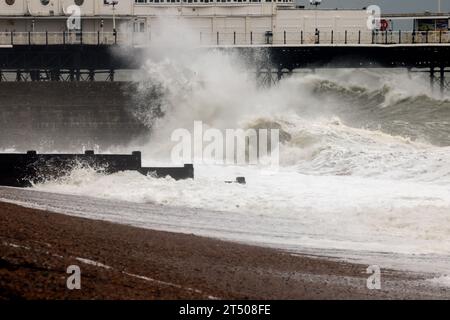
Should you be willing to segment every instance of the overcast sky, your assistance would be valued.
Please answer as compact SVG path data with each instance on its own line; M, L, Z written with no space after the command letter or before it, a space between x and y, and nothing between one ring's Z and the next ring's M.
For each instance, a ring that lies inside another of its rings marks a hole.
M438 0L368 0L322 0L321 8L355 8L359 9L371 5L379 5L381 8L383 13L396 13L403 12L407 13L416 12L425 12L423 11L438 12ZM441 7L443 12L450 12L450 0L441 0ZM309 5L309 0L297 0L298 3L302 5Z

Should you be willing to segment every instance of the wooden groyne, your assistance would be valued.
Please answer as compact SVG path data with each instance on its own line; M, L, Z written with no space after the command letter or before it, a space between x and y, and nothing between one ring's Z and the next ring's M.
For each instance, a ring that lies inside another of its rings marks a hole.
M111 174L123 171L136 171L144 175L152 175L156 177L164 177L169 176L176 180L194 178L194 170L192 164L187 164L182 167L142 167L141 162L141 152L137 151L129 155L105 154L96 154L92 151L87 151L83 154L39 154L35 151L29 151L23 154L15 153L8 153L0 154L0 185L14 187L28 187L34 184L56 179L64 176L70 173L73 169L78 167L85 168L91 168L99 172L107 174Z

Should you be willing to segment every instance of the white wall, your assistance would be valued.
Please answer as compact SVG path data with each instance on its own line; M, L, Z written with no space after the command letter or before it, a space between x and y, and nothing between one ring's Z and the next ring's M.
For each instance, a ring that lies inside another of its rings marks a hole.
M278 10L275 21L275 29L284 29L288 31L302 30L306 32L314 32L316 28L324 32L333 30L338 31L349 30L347 31L367 30L366 22L367 20L367 13L363 10L289 10L281 9L283 10Z
M23 15L27 13L26 0L16 0L14 4L13 5L9 5L4 1L0 2L0 16L5 16L10 15L12 16Z
M274 31L274 43L282 43L285 30L289 41L300 41L300 31L304 31L305 37L311 37L317 27L321 32L321 38L325 41L330 38L333 29L335 39L342 38L345 30L354 36L359 30L368 31L366 26L367 16L366 12L362 10L302 10L267 2L247 4L221 3L214 5L193 4L181 5L177 4L153 5L135 5L134 0L120 0L115 12L119 18L117 23L119 31L131 30L134 23L145 22L145 33L158 33L158 18L163 16L186 20L194 31L207 41L215 42L217 31L222 41L232 44L235 31L237 43L249 43L251 32L255 43L261 43L263 35L266 31ZM30 31L31 20L35 20L35 31L64 31L66 26L67 7L74 5L74 0L51 0L47 6L42 5L40 0L16 0L14 5L10 6L0 0L0 32L11 31ZM81 7L82 15L91 17L83 19L83 30L89 32L97 32L100 28L100 20L104 19L104 32L112 32L112 7L104 5L102 0L85 0ZM37 18L22 18L23 20L7 17L11 16L23 16L28 12ZM61 18L50 20L44 18L52 13Z

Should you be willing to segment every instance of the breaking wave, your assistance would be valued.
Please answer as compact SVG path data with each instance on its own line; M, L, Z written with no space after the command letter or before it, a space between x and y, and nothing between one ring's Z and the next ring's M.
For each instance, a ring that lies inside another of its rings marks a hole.
M450 100L430 91L428 80L417 74L409 75L403 70L327 70L298 72L270 87L261 87L255 79L254 68L234 54L214 51L201 52L189 50L176 43L161 56L150 49L141 71L136 75L130 109L151 131L145 144L134 143L127 148L109 150L113 152L129 152L137 148L142 149L145 162L170 162L171 134L177 128L192 130L194 121L200 121L213 128L224 129L278 127L282 134L279 171L269 171L258 166L246 167L197 165L195 180L177 181L147 177L128 172L106 176L92 172L78 173L63 181L49 182L35 187L40 190L69 193L113 199L221 211L201 223L226 225L226 212L235 212L258 220L258 225L247 225L247 233L237 240L284 240L292 245L391 251L409 253L450 253L450 193ZM238 176L246 176L248 184L244 186L223 183ZM193 214L192 225L197 220ZM137 221L146 217L138 216Z
M324 70L314 73L296 73L271 87L259 86L254 73L237 55L220 52L206 52L190 59L188 63L169 58L156 62L150 59L145 63L141 77L136 79L135 115L153 131L143 152L152 160L168 161L174 143L170 141L171 133L178 128L192 130L194 121L201 121L206 125L217 129L256 128L280 128L281 142L280 164L303 174L317 175L359 176L446 183L450 181L450 100L432 93L426 79L400 70Z

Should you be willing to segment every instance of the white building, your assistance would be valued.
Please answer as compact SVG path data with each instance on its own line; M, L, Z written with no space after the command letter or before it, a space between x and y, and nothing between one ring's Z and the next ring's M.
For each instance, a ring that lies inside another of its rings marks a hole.
M115 21L119 35L133 33L133 38L152 39L158 32L158 21L163 17L181 19L189 25L199 36L199 40L204 44L249 44L264 43L268 31L273 35L273 43L309 43L317 40L315 30L319 30L321 39L328 42L332 38L337 43L343 41L346 33L349 41L353 41L362 34L370 33L367 26L368 15L365 10L309 10L294 6L294 0L140 0L118 0L115 6L109 5L107 0L0 0L0 40L8 41L8 33L14 32L16 36L27 33L48 33L47 40L51 42L56 33L68 32L67 20L73 13L71 6L78 5L81 13L81 29L84 34L92 34L91 38L83 36L86 43L97 41L95 34L101 34L101 42L107 41L106 36L110 37L113 31L113 21ZM127 37L122 36L122 41Z

